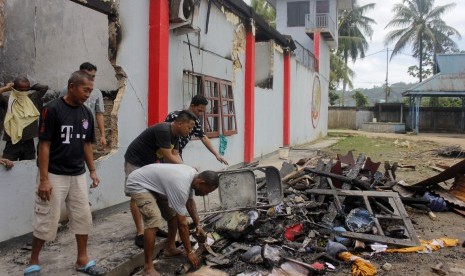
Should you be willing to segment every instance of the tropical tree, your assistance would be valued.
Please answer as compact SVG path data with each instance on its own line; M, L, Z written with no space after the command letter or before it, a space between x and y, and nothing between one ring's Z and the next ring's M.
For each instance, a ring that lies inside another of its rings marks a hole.
M431 41L425 40L424 45L424 50L422 60L422 79L426 79L432 75L437 73L437 66L435 60L436 53L434 53L434 47ZM438 41L441 45L442 53L456 53L460 52L455 42L451 40L446 40L438 39ZM408 67L408 74L415 78L419 78L419 65L413 65ZM412 57L419 58L419 53L414 52ZM450 36L453 34L449 34Z
M330 55L330 69L329 94L330 105L335 105L336 101L341 98L336 91L340 83L346 83L347 86L352 89L353 87L352 79L354 75L354 72L347 65L344 61L337 53L331 52Z
M336 104L336 103L340 98L339 94L335 91L331 91L331 89L328 94L329 100L330 107L331 106L335 106Z
M356 102L356 107L364 107L368 105L368 100L367 96L362 93L361 92L357 90L352 96L352 97Z
M364 15L368 11L374 8L376 4L372 3L361 6L357 5L357 0L354 0L353 10L344 10L339 17L338 24L338 32L339 36L338 43L338 52L342 57L346 65L347 65L349 58L354 61L359 57L364 58L368 47L368 42L365 36L367 36L371 39L373 32L372 24L376 24L376 21ZM348 82L343 81L343 94L342 105L344 105L344 96Z
M392 10L395 14L393 19L389 22L385 28L397 28L388 33L385 40L386 45L392 42L396 42L391 57L391 59L402 51L406 47L412 45L414 55L419 59L419 70L418 75L420 82L423 80L423 64L424 54L426 50L427 43L431 44L433 55L444 51L444 45L451 45L456 48L456 43L449 37L454 35L460 38L460 33L455 29L447 25L441 18L446 12L455 7L455 3L448 4L440 6L434 6L434 0L404 0L399 4L395 4Z
M266 0L252 0L251 2L251 6L254 11L258 14L263 17L264 20L268 22L272 27L276 28L276 15L275 11Z

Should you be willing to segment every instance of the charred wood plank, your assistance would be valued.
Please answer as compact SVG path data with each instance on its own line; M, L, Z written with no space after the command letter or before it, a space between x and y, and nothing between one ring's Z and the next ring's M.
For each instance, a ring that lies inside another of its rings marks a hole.
M344 182L345 183L355 186L364 190L370 190L370 183L357 179L351 179L351 178L336 174L330 173L315 169L311 168L304 168L304 170L308 173L313 173L318 175L332 178L337 179Z

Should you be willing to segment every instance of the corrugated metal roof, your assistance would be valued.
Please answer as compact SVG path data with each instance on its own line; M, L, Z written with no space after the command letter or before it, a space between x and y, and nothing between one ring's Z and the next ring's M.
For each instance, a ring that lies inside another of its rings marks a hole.
M401 94L404 96L422 95L427 96L435 96L452 97L465 96L465 73L457 74L445 74L442 72L420 83L413 86Z
M444 74L458 74L460 73L465 74L465 54L463 53L459 53L455 54L438 54L437 57L437 61L439 68L440 72Z
M432 77L427 79L422 82L415 85L401 94L404 96L420 96L454 97L465 96L465 54L438 54L437 60L440 72Z

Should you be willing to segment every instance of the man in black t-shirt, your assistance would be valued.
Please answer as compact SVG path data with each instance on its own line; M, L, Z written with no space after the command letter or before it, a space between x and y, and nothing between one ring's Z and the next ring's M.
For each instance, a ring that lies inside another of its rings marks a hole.
M77 271L93 275L105 275L105 269L96 266L95 261L89 259L87 253L87 241L92 222L91 212L88 197L88 187L86 183L85 164L90 172L90 177L93 181L91 188L97 187L100 181L97 175L93 159L93 152L91 143L94 139L94 123L91 111L83 105L89 97L93 87L93 80L85 71L76 71L71 76L68 82L68 92L66 96L56 99L43 108L40 116L38 158L39 174L33 226L33 241L30 262L30 266L25 269L24 275L36 275L40 273L39 254L45 242L55 239L60 215L60 208L63 201L65 201L69 216L69 229L75 233L78 252L75 267Z
M218 152L213 146L208 138L203 131L201 126L200 119L206 108L208 104L208 100L202 95L195 95L192 99L188 110L195 114L198 118L195 122L195 126L189 135L180 137L179 140L179 151L182 158L182 151L184 148L194 136L200 139L204 145L215 157L219 162L228 165L228 163ZM177 110L179 111L174 111L168 114L164 122L170 122L174 121L177 117L181 110Z
M176 120L170 123L163 122L153 125L142 132L129 146L125 154L125 168L126 180L129 174L136 169L154 163L159 162L179 164L183 163L178 151L179 147L179 137L188 135L193 129L197 117L191 112L186 110L180 112ZM135 201L131 199L130 208L136 226L137 234L135 240L135 244L142 248L144 239L143 236L144 230L140 213ZM176 221L168 221L168 240L165 249L165 255L175 255L177 251L174 245L177 226ZM125 182L125 194L128 196L126 189L126 181ZM169 234L174 232L174 236Z

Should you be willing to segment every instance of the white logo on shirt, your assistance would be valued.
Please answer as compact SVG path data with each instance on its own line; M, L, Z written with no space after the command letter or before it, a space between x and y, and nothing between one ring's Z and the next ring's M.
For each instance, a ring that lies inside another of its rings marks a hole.
M70 144L70 138L72 138L72 136L73 126L69 126L63 125L61 128L61 138L65 138L66 139L62 142L65 144Z
M70 139L74 138L73 137L73 126L68 125L64 125L62 126L61 127L61 138L64 138L63 144L70 144ZM84 139L86 138L86 134L77 134L76 133L75 138L80 139L80 138Z

